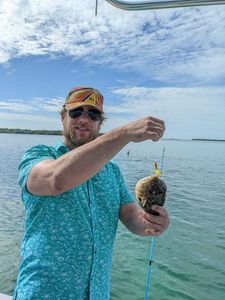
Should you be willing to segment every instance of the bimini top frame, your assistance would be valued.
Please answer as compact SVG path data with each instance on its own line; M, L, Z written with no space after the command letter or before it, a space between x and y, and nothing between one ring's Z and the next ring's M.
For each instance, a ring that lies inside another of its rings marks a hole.
M136 10L149 10L154 9L173 8L184 7L199 6L214 5L225 4L225 0L192 0L162 1L156 1L152 2L146 1L145 2L141 1L131 2L115 0L106 0L107 2L116 7L121 9L133 11Z

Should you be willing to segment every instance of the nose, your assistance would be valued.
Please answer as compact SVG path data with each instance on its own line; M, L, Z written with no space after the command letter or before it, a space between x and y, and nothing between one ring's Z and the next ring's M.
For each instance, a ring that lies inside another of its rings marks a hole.
M78 116L78 121L81 121L79 120L84 121L90 120L89 119L89 118L87 113L85 110L81 113L83 114L79 117Z

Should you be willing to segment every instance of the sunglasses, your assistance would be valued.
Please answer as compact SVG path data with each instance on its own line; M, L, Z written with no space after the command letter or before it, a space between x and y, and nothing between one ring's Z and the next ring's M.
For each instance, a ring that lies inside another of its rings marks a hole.
M89 109L86 111L81 107L71 110L69 110L69 116L74 119L79 117L82 116L83 113L86 113L91 120L94 121L99 121L101 117L101 112L100 112L97 110L93 109Z

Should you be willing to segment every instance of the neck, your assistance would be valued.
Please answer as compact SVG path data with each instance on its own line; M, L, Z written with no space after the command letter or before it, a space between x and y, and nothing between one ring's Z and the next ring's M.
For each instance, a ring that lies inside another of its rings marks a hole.
M70 151L76 148L76 146L71 143L65 136L64 138L64 143L65 145Z

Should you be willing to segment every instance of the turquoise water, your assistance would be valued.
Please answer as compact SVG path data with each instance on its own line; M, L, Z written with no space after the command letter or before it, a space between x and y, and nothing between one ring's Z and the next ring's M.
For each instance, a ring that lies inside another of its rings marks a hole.
M156 300L225 300L225 143L219 142L165 141L156 143L148 142L127 145L115 158L122 170L129 189L133 195L136 182L141 178L153 173L153 161L156 160L160 166L162 151L166 147L163 171L164 178L168 187L166 206L170 214L171 222L169 229L161 236L155 239L155 246L153 252L153 263L151 269L151 285L149 291L149 299ZM24 214L20 199L20 192L17 182L17 167L19 159L27 148L35 144L44 143L52 145L61 137L52 136L0 134L0 267L0 292L11 294L14 288L19 260L19 247L23 229ZM149 253L151 238L139 237L129 233L120 223L115 243L112 272L111 276L111 300L135 300L144 299ZM130 157L125 156L128 149L130 150Z

